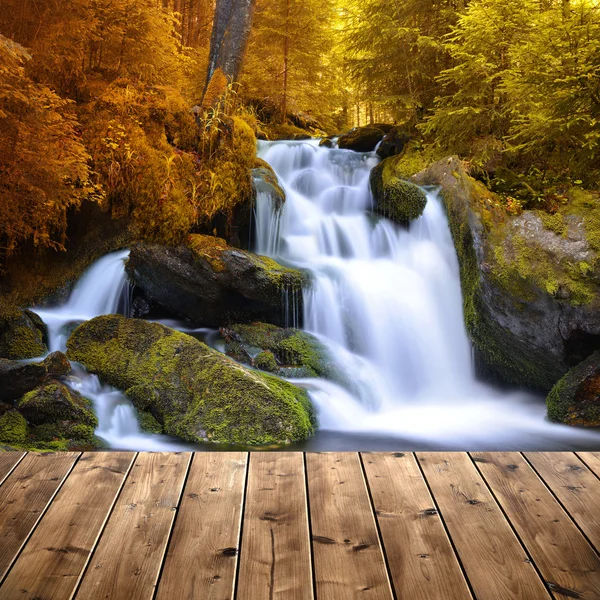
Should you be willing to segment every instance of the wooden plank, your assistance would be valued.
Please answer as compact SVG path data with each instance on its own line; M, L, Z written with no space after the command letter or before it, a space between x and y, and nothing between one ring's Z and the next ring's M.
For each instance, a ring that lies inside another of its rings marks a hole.
M527 453L526 457L540 476L560 501L569 514L576 522L597 550L600 550L600 519L598 515L600 508L600 481L581 461L573 452Z
M472 453L479 468L549 586L556 598L600 599L600 558L519 452L500 453Z
M247 453L215 453L195 453L192 462L166 558L158 589L157 600L180 600L196 598L206 600L221 600L233 598L246 473Z
M304 464L302 453L276 453L253 453L250 458L244 517L240 572L236 600L313 600L313 591Z
M429 600L433 598L448 600L463 600L472 598L471 594L439 515L413 454L409 453L363 453L362 458L396 594L398 598L409 598L413 600Z
M468 455L464 453L418 453L417 457L454 543L477 600L548 599L549 594L512 530Z
M48 600L69 599L75 589L85 566L124 481L135 453L88 453L80 458L20 555L0 589L0 599L21 598L25 600L43 599Z
M598 478L600 478L600 452L578 452L577 454L579 457Z
M27 453L21 452L0 452L0 485L2 484L25 455Z
M0 580L3 579L19 553L22 547L71 469L79 456L79 453L62 452L42 454L30 453L24 457L0 488Z
M309 501L317 598L321 600L348 600L356 598L391 599L392 593L373 513L365 483L358 453L318 453L306 455Z
M76 597L82 600L122 600L151 600L154 592L191 456L191 453L140 453L136 459L84 576Z

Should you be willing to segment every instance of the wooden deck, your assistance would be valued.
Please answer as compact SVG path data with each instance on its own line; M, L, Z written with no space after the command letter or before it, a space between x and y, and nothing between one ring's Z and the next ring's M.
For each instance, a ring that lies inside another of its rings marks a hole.
M159 600L296 600L407 599L411 600L600 599L600 453L265 453L106 453L0 454L0 599Z

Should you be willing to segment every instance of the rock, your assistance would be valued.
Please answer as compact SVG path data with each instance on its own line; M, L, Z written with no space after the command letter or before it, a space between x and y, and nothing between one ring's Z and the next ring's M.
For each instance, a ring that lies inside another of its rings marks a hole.
M364 127L358 127L339 137L337 146L341 149L347 149L359 152L370 152L374 150L377 145L383 138L385 134L383 130L373 126L368 126Z
M370 184L372 193L376 202L375 209L377 213L398 223L405 226L422 215L427 201L425 192L415 184L404 180L397 173L394 167L395 163L392 159L386 159L372 169L370 176Z
M279 324L283 321L282 308L282 290L300 290L308 278L298 270L287 268L268 258L228 246L224 240L210 236L192 235L187 246L167 247L154 244L137 244L132 246L129 260L126 267L130 280L142 289L146 298L162 306L171 313L200 325L217 327L230 323L260 320Z
M16 410L12 410L5 413L0 417L0 443L3 443L16 446L18 447L27 444L29 437L29 431L27 423L24 417Z
M594 247L596 231L591 220L600 210L592 205L581 208L581 214L565 214L562 227L546 227L542 216L536 211L526 211L515 217L509 216L500 206L498 199L484 185L468 176L458 158L450 157L434 164L413 179L419 185L440 185L459 260L466 327L474 345L480 369L486 376L514 384L548 391L567 370L600 347L600 281L598 251Z
M324 138L319 142L319 146L322 147L333 148L335 144L334 145L334 141L330 138Z
M34 358L46 354L48 350L47 345L47 329L40 317L32 311L9 307L4 307L0 316L0 357L16 360Z
M550 392L547 398L547 405L548 415L551 420L571 425L594 427L600 427L600 351L597 351L568 372L564 377L557 382Z
M402 153L406 145L410 140L410 135L408 131L402 127L394 127L386 133L377 149L377 153L380 158L385 159L395 155L398 155Z
M15 401L48 379L60 377L69 373L71 369L69 362L64 354L60 352L54 352L43 361L35 363L24 363L0 358L0 402Z
M68 341L68 357L80 362L90 371L98 374L103 381L126 391L137 409L149 412L164 428L165 433L193 442L206 442L251 445L279 444L304 440L313 433L315 422L314 412L306 392L276 377L247 369L192 337L155 323L112 315L95 318L79 326Z
M311 334L292 328L281 328L263 323L233 325L220 330L226 341L225 353L239 362L288 378L309 378L318 377L327 379L348 387L347 377L336 365L328 350Z
M281 186L277 177L271 167L261 167L252 170L254 185L257 195L261 193L267 193L272 200L276 209L280 209L285 202L286 197L285 192Z

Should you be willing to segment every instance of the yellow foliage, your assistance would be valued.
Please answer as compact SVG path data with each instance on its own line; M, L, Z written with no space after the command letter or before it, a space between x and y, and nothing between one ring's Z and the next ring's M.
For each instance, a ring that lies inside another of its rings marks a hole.
M212 76L203 99L202 106L203 111L206 112L214 108L220 103L227 92L228 85L228 81L222 69L218 68Z

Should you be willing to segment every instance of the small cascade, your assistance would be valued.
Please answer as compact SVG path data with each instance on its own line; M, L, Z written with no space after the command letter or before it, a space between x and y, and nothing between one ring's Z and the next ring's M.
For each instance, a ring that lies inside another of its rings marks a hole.
M74 287L69 298L63 305L52 308L33 309L48 326L50 352L59 351L65 352L67 340L72 330L80 323L98 316L108 314L129 314L132 291L126 275L124 266L129 254L127 250L106 255L94 263L84 274ZM181 449L183 445L174 444L164 436L141 433L135 411L129 399L121 392L109 386L102 385L97 376L89 374L81 366L74 364L73 375L68 382L70 386L92 401L99 423L96 434L107 442L112 448L153 451Z
M299 328L300 320L301 291L296 288L289 285L285 285L282 290L282 323L285 328Z
M256 198L254 212L255 232L256 238L254 244L255 250L257 254L267 256L274 256L279 254L280 230L280 224L281 210L276 206L276 202L268 191L258 191Z

